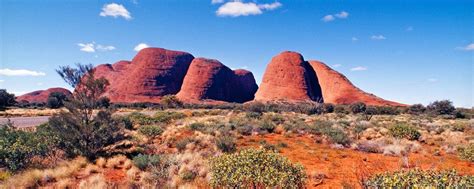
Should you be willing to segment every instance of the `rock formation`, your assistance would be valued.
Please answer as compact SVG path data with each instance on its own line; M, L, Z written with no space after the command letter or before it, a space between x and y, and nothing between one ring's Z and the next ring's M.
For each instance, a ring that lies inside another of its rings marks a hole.
M72 94L70 91L64 88L50 88L46 90L40 90L31 92L17 97L16 100L18 102L38 103L46 103L48 98L51 93L56 92L62 93L66 95L67 96L71 96Z
M253 77L252 73L245 70L239 70L233 71L229 68L217 60L201 58L197 58L193 60L187 73L180 91L177 95L178 98L184 101L193 102L204 100L213 100L231 102L245 102L253 99L253 95L258 88Z
M94 73L95 77L104 77L109 81L109 85L104 96L109 97L112 102L123 102L127 103L140 102L159 102L162 96L176 94L181 90L179 97L186 102L198 102L202 100L209 100L231 102L243 102L252 100L255 93L258 87L251 72L243 70L239 70L233 71L221 63L215 60L200 58L195 59L191 54L185 52L173 51L160 48L145 48L138 53L131 61L122 61L112 64L106 64L100 65L94 68Z
M396 102L385 100L374 95L365 92L353 85L345 76L338 72L332 69L324 63L317 61L309 61L310 64L315 71L319 81L322 91L322 95L325 103L342 104L351 104L357 102L362 102L369 105L382 106L406 106Z
M262 82L255 96L255 100L260 101L276 101L280 100L287 101L316 101L321 102L323 101L321 90L318 83L318 79L312 67L303 58L301 54L295 52L285 51L274 57L268 65L264 74Z

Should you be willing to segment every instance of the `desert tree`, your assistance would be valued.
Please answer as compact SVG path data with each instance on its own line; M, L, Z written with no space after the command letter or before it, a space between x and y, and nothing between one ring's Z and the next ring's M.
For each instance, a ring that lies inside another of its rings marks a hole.
M0 110L4 110L7 106L11 106L15 104L15 95L13 94L8 93L6 89L0 89Z
M117 121L112 118L112 110L106 107L98 107L97 105L105 91L108 85L108 81L104 78L95 78L94 71L92 65L87 65L77 64L76 68L68 66L63 66L56 70L59 75L63 78L65 82L75 89L73 95L64 104L67 110L51 117L48 124L51 132L58 137L60 142L59 147L65 151L70 156L82 155L92 159L98 156L106 155L107 151L107 147L112 145L124 138L123 129L122 125ZM96 114L94 110L97 110Z

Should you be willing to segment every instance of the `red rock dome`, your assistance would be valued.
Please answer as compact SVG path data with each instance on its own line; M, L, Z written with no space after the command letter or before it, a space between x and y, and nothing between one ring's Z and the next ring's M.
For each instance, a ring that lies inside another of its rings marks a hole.
M245 102L253 99L253 96L257 88L253 75L249 72L245 70L239 70L233 71L229 68L217 60L201 58L197 58L193 60L187 73L180 91L177 95L177 97L186 102L198 102L204 100L211 100L231 102Z
M67 96L71 96L72 94L70 91L64 88L48 88L50 89L34 91L17 97L16 100L18 102L22 102L22 101L30 103L46 103L48 98L51 93L56 92L62 93L66 95Z
M321 90L318 84L318 79L314 71L309 64L309 63L304 60L301 54L295 52L285 51L274 57L268 65L264 74L262 82L255 96L255 100L260 101L271 101L275 100L292 101L318 101L322 102L322 97Z
M385 100L374 95L365 92L353 85L345 76L338 72L332 69L324 63L317 61L309 61L310 65L314 68L319 81L319 85L321 86L323 98L325 103L342 104L351 104L357 102L362 102L369 105L382 106L407 106L396 102Z

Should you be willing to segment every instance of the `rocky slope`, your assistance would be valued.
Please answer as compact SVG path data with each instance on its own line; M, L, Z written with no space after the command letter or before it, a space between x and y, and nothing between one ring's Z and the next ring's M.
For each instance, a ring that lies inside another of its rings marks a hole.
M56 92L62 93L68 96L72 95L72 93L68 90L64 88L48 88L50 89L34 91L17 97L16 100L18 102L38 103L46 103L48 98L51 93Z
M309 61L310 64L315 71L319 81L322 91L322 95L325 103L342 104L351 104L357 102L363 102L368 105L385 106L406 106L396 102L385 100L374 95L365 92L353 85L345 76L338 72L332 69L324 63L317 61Z

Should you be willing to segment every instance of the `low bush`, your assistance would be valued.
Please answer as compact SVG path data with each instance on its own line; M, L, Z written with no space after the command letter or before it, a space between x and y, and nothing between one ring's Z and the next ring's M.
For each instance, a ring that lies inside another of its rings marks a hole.
M271 133L275 130L276 126L273 122L266 120L262 120L261 124L260 122L259 128L268 132Z
M178 99L175 95L164 95L160 101L161 106L164 108L179 108L183 107L183 102Z
M440 101L436 101L429 104L426 109L427 109L428 112L434 115L453 115L456 109L452 104L452 102L448 100L444 100Z
M231 153L236 151L236 146L235 139L230 136L222 136L216 139L216 145L218 149L225 153Z
M466 160L473 162L474 162L474 143L471 143L471 144L461 147L458 148L458 153L460 158Z
M332 122L318 120L311 128L311 132L317 134L321 134L327 136L331 141L331 142L339 144L346 145L350 144L351 141L347 134L342 130L338 128L332 127Z
M203 123L197 122L196 123L192 123L187 127L191 130L196 131L201 131L207 126Z
M389 128L389 134L394 137L397 138L405 138L411 140L418 140L418 139L421 135L415 127L414 129L414 127L404 123L399 123Z
M194 180L197 175L198 174L192 171L186 170L187 171L183 171L180 175L180 178L185 181L190 181Z
M160 163L162 158L160 155L149 155L139 154L133 158L133 162L135 166L142 170L146 170L148 168L152 166L154 166Z
M251 135L253 130L253 127L248 125L243 125L245 126L240 126L236 128L236 130L239 134L247 136Z
M142 134L149 137L154 137L162 134L163 133L163 129L159 126L155 125L147 125L139 127L138 131Z
M185 150L187 145L188 144L194 142L194 139L190 138L182 138L184 139L179 139L181 140L176 141L175 145L178 150L181 151Z
M459 175L455 170L443 171L437 171L431 170L425 171L417 169L413 169L415 170L402 171L385 173L376 175L362 182L365 188L430 188L469 188L473 186L474 180L474 176L467 175L463 176Z
M366 104L365 104L361 102L357 102L355 103L354 103L350 105L350 109L353 114L363 113L366 109L367 108Z
M348 114L349 112L346 107L345 105L336 105L334 109L334 112L340 114Z
M212 173L210 182L213 187L236 188L303 188L305 183L306 175L304 169L301 165L293 165L287 158L283 157L276 153L268 152L261 150L248 149L232 154L225 154L215 158L211 159L210 165L210 169Z
M180 112L176 112L160 111L161 112L157 112L152 118L158 122L164 123L168 123L172 121L172 120L176 120L181 119L187 116L185 114Z
M332 104L328 103L324 103L322 109L323 107L323 112L326 113L333 113L335 108L336 107Z
M409 114L418 115L423 114L426 110L426 108L421 104L415 104L410 106L409 105L408 112Z
M100 98L99 98L96 104L96 107L101 108L109 108L110 106L110 99L107 97L102 97Z

